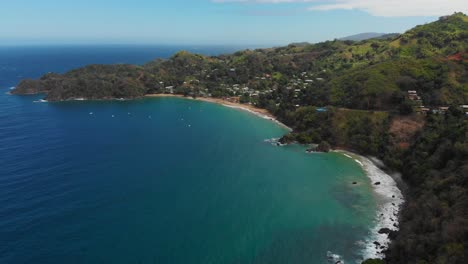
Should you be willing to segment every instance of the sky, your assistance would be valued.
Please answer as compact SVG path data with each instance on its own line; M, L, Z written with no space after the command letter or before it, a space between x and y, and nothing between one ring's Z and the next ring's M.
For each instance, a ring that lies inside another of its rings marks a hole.
M436 20L438 16L451 14L456 11L468 13L467 0L183 0L4 0L0 0L0 45L57 44L173 44L226 45L255 45L259 46L280 45L296 42L318 42L365 32L401 33L415 26Z

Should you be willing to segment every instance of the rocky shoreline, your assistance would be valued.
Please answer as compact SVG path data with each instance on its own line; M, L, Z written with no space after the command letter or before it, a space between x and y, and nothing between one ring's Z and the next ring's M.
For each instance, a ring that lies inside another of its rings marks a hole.
M405 201L402 191L398 187L397 183L394 178L385 172L369 158L344 150L335 150L334 152L340 153L356 161L364 170L371 181L373 189L377 199L378 207L375 218L375 226L371 227L369 237L364 241L364 250L363 255L364 259L383 259L385 256L385 251L389 246L391 242L391 234L399 230L399 224L398 219L400 210Z

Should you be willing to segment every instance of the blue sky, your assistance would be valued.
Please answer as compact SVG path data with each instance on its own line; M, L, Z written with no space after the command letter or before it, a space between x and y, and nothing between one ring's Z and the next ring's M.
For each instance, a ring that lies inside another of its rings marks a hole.
M465 0L192 0L188 1L176 0L165 1L155 0L13 0L0 2L0 44L77 44L81 43L96 44L118 43L127 44L182 44L251 45L275 45L306 41L317 42L363 32L402 32L414 26L435 20L439 15L450 14L456 11L467 11Z

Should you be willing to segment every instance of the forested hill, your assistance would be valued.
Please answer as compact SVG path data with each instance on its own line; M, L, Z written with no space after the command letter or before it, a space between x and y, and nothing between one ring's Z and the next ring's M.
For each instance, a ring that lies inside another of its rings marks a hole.
M429 24L416 27L394 39L373 39L360 42L334 40L316 44L292 45L277 48L241 51L230 55L210 57L180 51L168 60L156 60L143 66L125 65L92 65L63 74L47 74L39 80L26 80L20 83L12 93L27 93L46 92L48 101L65 100L73 98L101 99L110 98L133 98L142 96L148 93L164 93L171 92L202 96L211 95L215 97L241 95L248 94L243 99L269 108L272 112L290 110L291 105L330 105L361 109L389 110L401 105L406 89L418 89L426 104L439 105L464 103L467 99L467 84L464 82L468 28L467 16L459 13ZM279 103L279 107L272 107ZM295 93L296 88L301 90Z
M209 57L181 51L167 60L158 59L142 66L128 65L92 65L61 74L50 73L37 80L23 80L13 92L17 94L46 93L46 100L53 101L81 98L90 99L135 98L154 93L175 93L189 96L226 97L267 109L295 131L283 138L284 142L296 141L302 143L324 143L353 150L362 154L378 156L391 169L401 171L408 188L406 194L407 202L400 216L401 231L389 233L394 242L389 249L384 249L387 263L468 263L468 144L467 140L468 70L468 17L460 12L428 24L418 26L400 35L387 39L371 39L358 42L334 40L315 44L299 44L276 48L240 51L233 54Z

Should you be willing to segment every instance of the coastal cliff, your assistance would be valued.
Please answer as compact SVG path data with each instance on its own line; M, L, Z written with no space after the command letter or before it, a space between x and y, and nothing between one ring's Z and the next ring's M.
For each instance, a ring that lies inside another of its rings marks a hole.
M277 48L239 51L233 54L209 57L181 51L167 60L156 60L141 66L131 65L91 65L62 74L49 73L37 80L25 80L18 84L13 94L45 93L47 101L59 101L77 99L134 99L149 94L178 94L187 96L224 98L266 109L294 131L282 138L283 142L297 141L304 144L326 142L335 147L342 147L382 159L389 168L402 172L404 180L408 185L406 204L400 216L400 232L388 234L394 241L386 252L386 263L466 263L468 254L468 198L467 189L468 161L467 123L465 106L468 102L468 17L460 12L432 23L416 27L403 34L387 39L372 39L358 42L335 40L316 44L292 45Z

